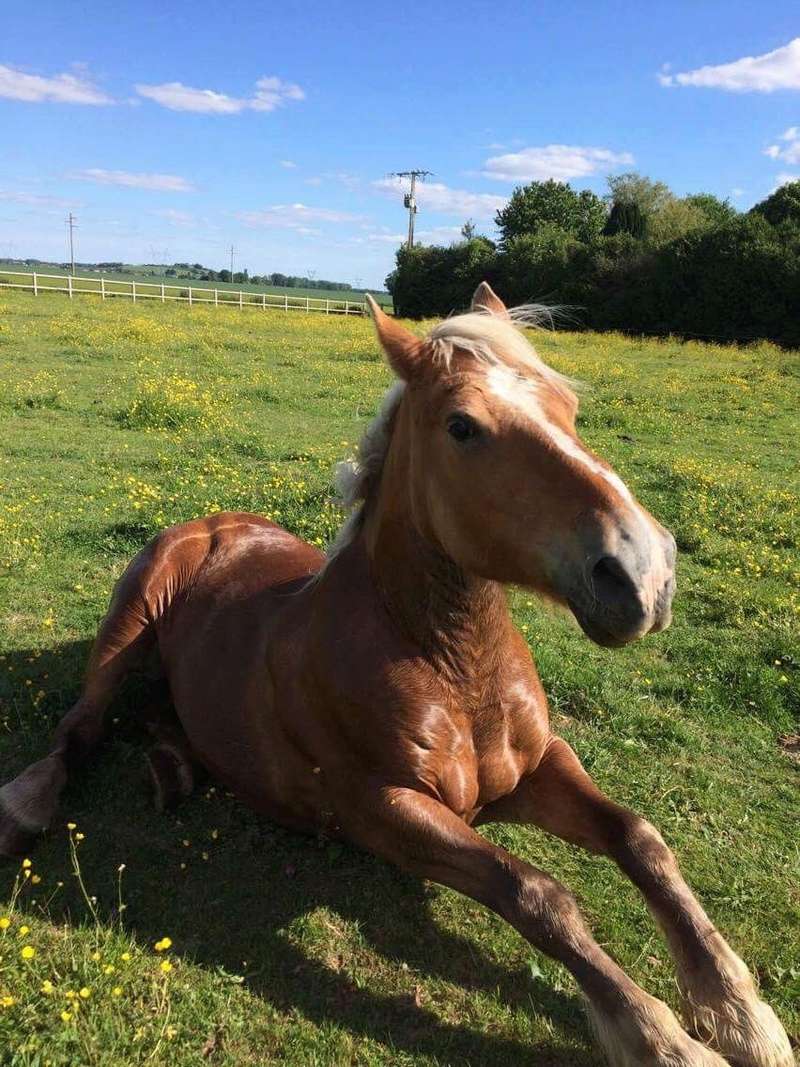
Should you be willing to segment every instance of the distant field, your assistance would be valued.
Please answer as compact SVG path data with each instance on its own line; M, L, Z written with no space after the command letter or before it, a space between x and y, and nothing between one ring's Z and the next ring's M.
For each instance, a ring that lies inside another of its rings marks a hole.
M0 1062L18 1067L196 1066L387 1067L598 1067L575 983L492 913L448 890L418 882L351 848L297 836L249 813L210 782L171 815L151 810L135 713L144 697L133 685L112 709L112 736L98 763L68 791L53 831L31 855L30 878L16 865L0 873L0 1022ZM758 976L764 992L796 1039L800 1034L800 883L798 766L792 757L800 715L800 355L765 344L743 348L565 333L537 337L538 351L560 371L583 380L581 433L676 535L680 551L675 620L668 632L613 652L594 647L569 620L520 590L512 594L513 612L537 659L556 723L605 789L658 824L711 915ZM352 451L390 381L367 319L317 315L228 315L205 307L46 299L0 289L0 782L40 755L54 723L76 697L89 645L121 569L150 536L166 525L223 508L260 511L318 545L329 541L342 518L330 501L332 464ZM528 828L495 826L488 836L572 886L600 940L645 988L676 1006L676 987L666 949L636 892L611 866ZM83 880L77 879L70 857L70 832Z
M363 302L364 291L267 286L176 278L145 273L124 273L109 271L89 272L76 267L76 276L96 282L95 288L99 291L101 274L110 284L106 286L107 292L120 291L129 291L131 281L156 291L162 284L181 288L208 289L239 294L240 291L254 299L255 294L263 292L293 298L310 298L314 300L359 303ZM12 276L11 271L33 273L33 268L14 266L0 262L0 282L21 280ZM70 272L66 269L48 266L40 270L36 268L37 275L53 275L66 278ZM374 292L375 299L389 311L392 307L391 296L385 292ZM60 284L43 279L41 283L41 288ZM115 288L114 282L123 283Z

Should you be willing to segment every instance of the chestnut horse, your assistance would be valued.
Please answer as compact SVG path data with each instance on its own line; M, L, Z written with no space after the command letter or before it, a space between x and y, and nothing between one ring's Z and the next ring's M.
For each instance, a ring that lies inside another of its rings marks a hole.
M194 765L202 765L251 807L292 828L338 834L418 875L457 889L500 914L537 948L564 963L582 988L598 1038L614 1065L790 1067L794 1060L783 1028L684 881L672 854L653 825L603 795L567 743L550 730L547 702L528 648L511 621L503 584L515 582L568 606L592 641L615 647L668 626L674 586L675 540L635 499L612 469L583 445L575 432L577 402L568 381L543 363L498 297L483 283L469 313L450 318L420 339L369 302L380 343L398 379L344 477L352 515L328 557L257 514L224 513L168 529L143 549L123 573L93 648L83 694L57 728L50 753L0 790L0 851L15 853L50 823L68 774L99 742L105 710L124 674L156 657L175 708L149 758L158 795L165 802L191 790ZM550 876L489 842L475 827L490 821L529 823L615 861L642 893L674 956L689 1036L668 1007L639 988L592 938L569 891Z

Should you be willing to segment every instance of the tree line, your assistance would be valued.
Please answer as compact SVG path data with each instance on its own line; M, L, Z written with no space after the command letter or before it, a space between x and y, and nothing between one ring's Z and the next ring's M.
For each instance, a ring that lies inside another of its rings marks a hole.
M398 314L414 318L445 315L467 306L474 287L486 278L510 306L537 301L562 308L571 326L654 335L676 334L713 340L745 342L763 338L788 346L800 347L800 180L783 185L747 212L740 212L729 202L706 193L679 197L664 184L635 173L610 176L606 198L555 180L536 182L517 188L494 219L500 236L497 242L476 234L472 222L465 223L463 240L449 247L421 245L398 249L396 269L385 280Z

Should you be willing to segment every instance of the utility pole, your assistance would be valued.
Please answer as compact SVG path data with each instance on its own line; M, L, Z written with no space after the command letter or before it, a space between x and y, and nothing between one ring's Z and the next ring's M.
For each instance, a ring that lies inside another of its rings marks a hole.
M73 231L76 225L76 220L70 211L67 221L66 219L69 229L70 264L71 263L70 273L74 276L75 272L74 247L73 236Z
M412 248L414 244L414 233L415 217L417 210L415 195L416 183L417 179L424 181L426 177L431 176L433 172L419 169L415 169L405 172L394 172L391 177L410 179L410 192L404 195L404 205L409 213L407 248Z
M230 281L233 282L234 266L234 261L235 249L233 245L231 245L230 250L230 260L231 264L230 271Z

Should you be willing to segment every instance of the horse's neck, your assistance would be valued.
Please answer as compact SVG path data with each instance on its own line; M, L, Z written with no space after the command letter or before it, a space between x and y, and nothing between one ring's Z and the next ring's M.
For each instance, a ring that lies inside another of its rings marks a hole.
M427 658L452 671L463 673L483 658L483 653L498 637L509 617L505 592L498 584L465 573L450 559L430 544L408 525L386 524L370 549L370 568L377 591L390 614L407 636L420 646Z
M499 667L504 641L509 635L511 624L505 591L500 584L466 573L414 525L402 485L384 486L377 499L367 504L368 514L360 535L376 590L387 611L403 634L416 645L447 682L462 689L482 690Z

